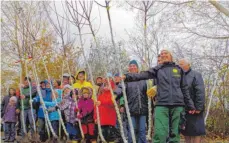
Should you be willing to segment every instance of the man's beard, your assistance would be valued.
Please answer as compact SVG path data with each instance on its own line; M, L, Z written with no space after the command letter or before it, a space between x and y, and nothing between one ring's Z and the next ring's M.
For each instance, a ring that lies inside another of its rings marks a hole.
M97 86L102 86L103 83L97 83Z

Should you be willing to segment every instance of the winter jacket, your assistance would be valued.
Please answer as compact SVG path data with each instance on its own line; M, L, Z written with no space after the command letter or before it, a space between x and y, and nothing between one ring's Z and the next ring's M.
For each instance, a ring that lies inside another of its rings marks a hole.
M63 112L65 120L70 123L75 124L77 120L77 116L76 118L77 113L75 112L76 104L74 100L73 99L70 95L65 95L62 100L58 105L59 109L60 107L61 112Z
M16 105L10 105L8 104L5 110L5 113L3 117L4 122L16 122L17 120L16 109Z
M76 83L73 84L73 88L81 89L83 87L88 87L92 88L92 84L91 83L86 81L87 78L86 71L82 70L79 70L76 75L76 80L77 78ZM80 72L85 72L85 81L83 82L81 82L77 79L78 75Z
M94 101L91 99L92 95L92 91L90 91L89 96L89 98L83 98L83 94L81 97L78 102L79 117L80 117L82 123L84 124L94 122L93 115L94 115L93 110L94 112Z
M47 109L57 106L57 104L61 102L61 100L62 100L59 96L56 100L56 102L54 98L51 102L49 102L45 101L44 103ZM57 110L53 111L48 113L49 119L51 121L55 121L60 119L59 114Z
M58 94L58 98L62 98L62 92L64 92L60 89L54 89L57 93Z
M43 89L41 89L42 99L43 97L44 102L52 102L51 93L51 89L47 88ZM38 118L44 118L43 105L40 104L38 111L38 112L37 115L38 113ZM40 102L40 97L37 92L37 95L34 99L33 97L33 102Z
M191 69L186 72L185 71L187 82L189 89L190 96L194 103L196 110L202 111L204 110L205 96L205 91L204 82L201 74L198 72Z
M93 88L92 84L91 83L86 81L87 77L86 71L84 70L79 70L76 75L76 81L73 85L74 90L76 87L79 91L82 87L86 87ZM85 72L85 80L82 82L81 82L77 79L78 75L80 72ZM94 100L95 98L93 95L92 99Z
M27 87L22 88L22 94L25 95L25 99L23 99L24 110L30 109L30 90L29 86ZM31 95L33 99L36 95L37 91L37 90L35 86L32 86L31 89L31 93L33 95ZM21 110L22 108L21 101L19 101L20 102L20 106L19 106Z
M112 95L110 91L111 90L103 90L103 91L99 93L98 97L98 101L102 102L101 103L98 107L99 110L100 120L101 125L109 125L114 126L116 125L116 121L117 117L116 112L112 99ZM94 112L94 119L97 120L97 118L96 109Z
M6 95L8 96L4 96L4 97L1 104L1 117L3 117L7 106L11 97L13 96L10 95ZM16 107L19 107L19 102L17 101ZM17 98L18 100L18 97Z
M147 115L148 111L148 99L146 94L147 90L147 85L145 80L139 80L141 81L137 81L125 83L127 99L128 99L128 105L130 110L130 114L133 116L134 115ZM121 85L119 85L117 89L114 92L115 94L119 96L123 94Z
M126 82L143 80L150 79L157 79L157 89L156 106L160 105L165 106L182 106L187 105L188 109L195 109L193 102L190 97L188 86L184 72L179 66L172 62L168 62L150 69L147 71L142 72L138 74L134 74L132 73L126 74L126 78L125 80Z

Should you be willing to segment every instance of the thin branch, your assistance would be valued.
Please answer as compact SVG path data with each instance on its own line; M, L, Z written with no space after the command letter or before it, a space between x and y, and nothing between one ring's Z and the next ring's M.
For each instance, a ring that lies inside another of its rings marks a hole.
M104 6L96 1L95 2L95 3L102 7L106 8L106 6Z
M215 0L209 0L209 4L210 3L219 11L224 14L228 17L229 17L229 10L224 7Z
M177 3L169 1L157 1L155 2L166 3L176 5L188 4L189 3L196 2L193 0L191 1L189 1Z
M194 31L193 31L189 28L182 22L182 24L184 27L185 28L191 33L195 34L199 36L211 39L229 39L229 36L209 36L198 33Z
M144 12L144 9L142 9L131 4L127 1L126 2L127 4L134 8Z

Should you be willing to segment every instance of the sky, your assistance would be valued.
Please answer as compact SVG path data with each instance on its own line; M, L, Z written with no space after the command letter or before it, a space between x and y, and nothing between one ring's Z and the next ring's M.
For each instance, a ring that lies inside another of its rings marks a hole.
M120 3L114 2L112 0L111 5L110 12L115 43L117 44L120 41L128 41L129 37L127 33L128 32L132 31L135 25L134 24L136 23L135 18L136 12L127 10L123 7L119 7L116 5ZM105 38L110 41L111 41L110 29L109 24L106 8L104 8L100 6L94 2L93 4L92 15L93 22L92 23L94 29L99 29L98 33L95 35L97 36ZM92 36L91 34L85 34L87 35L83 35L84 48L86 52L86 54L89 49L91 41L93 41ZM74 25L70 25L71 36L69 37L73 38L77 38L76 43L75 41L75 46L80 46L79 36L75 37L78 32L78 31ZM57 8L60 15L63 15L64 13L63 7L60 1L56 1L55 3ZM82 33L89 33L89 27L86 26L83 30L84 32ZM132 59L138 59L137 57L133 55L129 55L131 60ZM104 1L99 1L100 4L105 5ZM55 19L53 15L52 17ZM53 6L53 4L50 5ZM122 45L125 46L127 45Z
M128 36L126 32L124 31L129 31L133 28L134 24L134 16L135 16L134 12L125 10L124 8L119 8L114 5L114 3L113 2L113 6L111 2L112 7L110 8L110 12L112 23L113 30L115 38L115 41L124 40L122 39L127 40L128 38ZM107 13L105 8L99 6L95 3L93 4L92 15L93 22L92 24L96 30L99 26L100 24L100 28L97 34L100 36L110 38L110 32L108 18ZM56 2L57 9L60 11L57 11L61 14L63 14L63 8L61 2ZM71 26L71 31L76 31L72 33L77 33L77 29L74 28L74 26ZM91 36L92 35L88 35L84 36L84 39L89 40ZM105 2L103 1L99 1L99 3L103 4Z

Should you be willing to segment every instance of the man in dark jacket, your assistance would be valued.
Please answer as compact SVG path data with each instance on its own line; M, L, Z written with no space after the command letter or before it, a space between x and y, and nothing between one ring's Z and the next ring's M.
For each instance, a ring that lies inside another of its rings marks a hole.
M183 106L187 106L190 114L193 114L195 112L195 108L193 102L190 97L187 82L186 84L185 74L181 68L174 63L172 57L171 53L167 50L161 50L161 59L163 64L150 69L147 71L139 73L130 73L125 75L124 78L126 82L137 81L149 79L157 79L157 92L156 103L155 114L154 139L154 143L165 143L168 136L169 128L169 120L171 120L171 129L172 135L170 139L170 142L176 143L180 142L180 137L178 129L180 119L180 115L183 110Z
M135 135L138 137L136 138L138 143L146 143L146 117L148 113L148 99L146 94L147 90L147 84L145 80L138 80L140 81L130 82L125 84L127 97L128 101L128 105L130 110L131 117L134 129L135 129ZM136 61L135 60L131 60L129 64L129 73L133 73L137 74L138 72L138 65ZM117 94L119 97L122 93L122 90L120 85L119 88L116 89L115 94ZM129 130L128 135L128 143L130 143L132 142L131 133Z
M186 142L189 143L193 142L198 143L202 142L201 141L201 136L205 135L206 134L205 131L204 116L203 114L204 110L205 98L205 91L204 82L202 76L199 72L192 70L190 64L187 60L183 59L181 59L180 61L179 59L179 64L185 72L188 86L189 88L190 96L192 100L194 103L196 109L195 114L191 115L190 114L186 114L186 127L184 131L182 131L182 133L185 137Z

